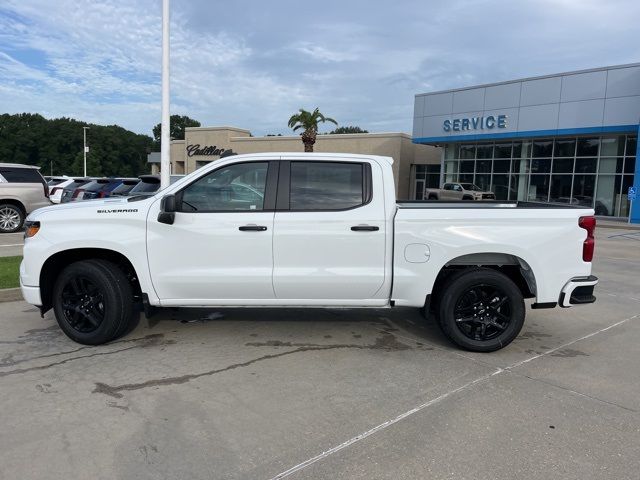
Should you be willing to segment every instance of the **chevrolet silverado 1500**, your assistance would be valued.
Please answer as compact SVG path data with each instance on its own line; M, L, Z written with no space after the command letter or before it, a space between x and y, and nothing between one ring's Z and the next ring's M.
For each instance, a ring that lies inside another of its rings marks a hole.
M149 310L156 307L202 307L245 306L284 307L415 307L434 316L445 334L460 347L477 351L491 351L504 347L516 337L524 324L525 299L532 299L532 308L566 307L593 302L596 278L591 275L595 222L593 209L517 202L396 202L391 158L364 155L273 153L229 157L211 163L151 196L87 201L44 208L29 214L20 279L24 298L44 312L52 308L62 330L72 339L83 344L102 344L120 336L130 327L136 301Z

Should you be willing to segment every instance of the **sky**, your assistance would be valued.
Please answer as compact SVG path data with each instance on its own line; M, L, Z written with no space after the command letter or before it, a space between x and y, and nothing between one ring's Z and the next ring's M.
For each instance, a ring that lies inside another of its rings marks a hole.
M191 116L206 126L234 126L251 130L254 135L289 134L287 119L300 108L319 109L342 125L356 125L373 132L412 131L414 94L513 79L611 65L640 62L640 0L521 0L499 1L466 0L324 1L312 2L238 0L221 2L214 0L171 0L171 113ZM38 112L48 118L64 116L99 124L117 124L134 131L151 135L152 126L160 122L161 86L161 0L2 0L0 7L0 113Z

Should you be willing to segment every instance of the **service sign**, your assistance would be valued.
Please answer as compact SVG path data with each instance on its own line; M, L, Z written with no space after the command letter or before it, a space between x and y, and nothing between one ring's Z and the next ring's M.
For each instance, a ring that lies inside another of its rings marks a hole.
M490 115L486 116L481 116L457 118L444 120L443 125L443 129L445 132L456 131L471 131L501 129L507 128L507 115Z

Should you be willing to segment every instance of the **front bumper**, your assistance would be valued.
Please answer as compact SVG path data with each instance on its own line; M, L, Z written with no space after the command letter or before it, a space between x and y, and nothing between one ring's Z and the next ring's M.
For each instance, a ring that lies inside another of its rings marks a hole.
M595 286L598 282L598 278L592 275L585 277L574 277L563 287L559 299L559 305L565 308L577 305L587 304L595 302L596 298L593 294Z
M25 274L25 261L23 260L20 266L20 286L23 297L26 302L33 305L37 306L41 306L42 304L40 292L40 288L32 286L27 286L23 283L23 279Z
M27 286L23 285L22 281L20 281L20 286L23 297L26 302L33 305L37 306L41 306L42 304L40 292L40 288L38 287Z

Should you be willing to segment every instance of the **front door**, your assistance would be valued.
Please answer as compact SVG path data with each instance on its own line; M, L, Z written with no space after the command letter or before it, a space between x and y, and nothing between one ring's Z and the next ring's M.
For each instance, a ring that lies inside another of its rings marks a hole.
M301 304L328 299L327 304L340 304L340 300L374 299L385 281L385 211L381 167L375 163L368 163L302 160L298 161L283 161L281 165L277 208L274 225L274 290L277 298Z
M233 304L243 300L275 298L272 284L273 262L272 248L275 195L275 181L277 177L278 161L259 161L253 162L228 163L204 175L176 194L177 211L172 225L158 222L152 212L148 220L147 246L151 277L156 292L163 304ZM266 187L274 184L273 190Z

